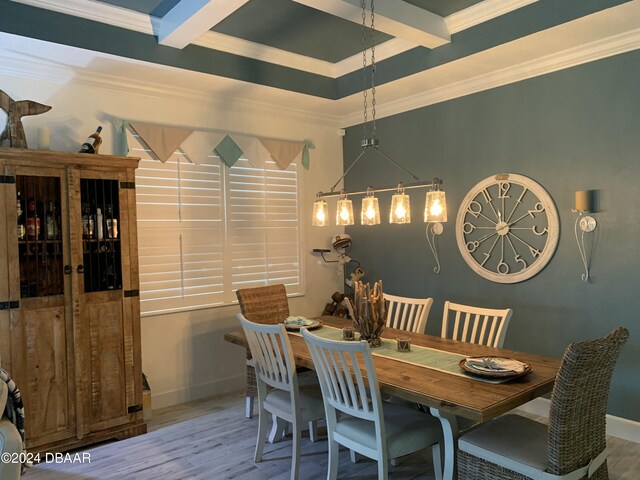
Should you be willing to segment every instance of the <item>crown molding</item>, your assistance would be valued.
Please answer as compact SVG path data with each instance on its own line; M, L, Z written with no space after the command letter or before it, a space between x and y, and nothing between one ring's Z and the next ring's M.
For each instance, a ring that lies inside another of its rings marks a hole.
M403 97L397 100L385 103L377 103L377 117L382 118L464 96L497 87L517 82L630 51L640 48L640 28L617 35L528 61L469 79L461 80L443 87L430 90L414 95ZM363 119L360 111L342 117L342 128L359 124ZM404 89L402 79L377 89L387 94L395 90L400 91ZM427 75L429 70L413 76Z
M227 110L247 115L257 115L282 118L297 122L338 128L340 124L340 117L336 115L324 114L317 111L289 106L279 102L258 101L241 96L233 97L179 86L174 84L169 85L100 72L92 72L85 69L51 64L44 62L34 62L33 59L23 60L0 54L0 75L47 81L64 85L73 84L117 91L129 94L142 95L164 99L175 99L200 103L208 101L214 109ZM261 87L262 91L259 98L268 99L271 87ZM300 94L291 93L293 100ZM295 105L292 100L289 105Z
M444 20L450 34L454 34L513 11L538 1L539 0L484 0L484 1L448 16Z

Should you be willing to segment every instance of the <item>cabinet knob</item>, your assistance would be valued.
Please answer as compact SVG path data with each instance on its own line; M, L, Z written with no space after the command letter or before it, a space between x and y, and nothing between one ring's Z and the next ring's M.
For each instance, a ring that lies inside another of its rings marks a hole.
M77 268L77 273L84 273L84 266L82 265L78 265Z
M64 274L66 275L70 275L72 271L72 269L70 265L65 265L64 268Z

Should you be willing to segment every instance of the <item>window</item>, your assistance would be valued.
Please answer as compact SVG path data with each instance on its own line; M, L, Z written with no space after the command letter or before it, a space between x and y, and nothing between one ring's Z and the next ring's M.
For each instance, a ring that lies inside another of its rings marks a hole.
M210 156L198 166L178 151L164 164L154 159L135 136L130 136L131 155L142 157L136 174L141 302L142 314L152 314L229 304L236 301L234 290L284 282L289 295L301 294L303 290L299 212L300 187L297 166L293 163L285 170L280 170L274 162L267 161L264 168L256 168L247 159L241 159L231 168L224 166L216 156Z

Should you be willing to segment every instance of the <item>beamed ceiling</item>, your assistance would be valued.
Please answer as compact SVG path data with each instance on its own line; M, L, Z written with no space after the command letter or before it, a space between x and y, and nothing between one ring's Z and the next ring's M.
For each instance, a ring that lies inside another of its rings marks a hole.
M78 76L91 75L124 83L191 90L210 95L224 95L313 111L344 126L357 123L358 97L362 89L362 11L358 0L0 0L0 66L30 62L35 70L48 68L77 72ZM426 104L637 48L640 25L640 0L377 0L375 6L377 81L381 116L414 106L417 96ZM396 106L385 111L384 104Z

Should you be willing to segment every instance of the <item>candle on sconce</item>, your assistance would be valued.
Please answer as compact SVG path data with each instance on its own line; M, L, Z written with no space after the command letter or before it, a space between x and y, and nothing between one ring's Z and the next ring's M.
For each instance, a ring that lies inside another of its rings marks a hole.
M49 128L45 127L38 128L38 146L40 150L50 150L50 132Z
M591 212L590 192L587 190L583 191L575 191L575 212Z

